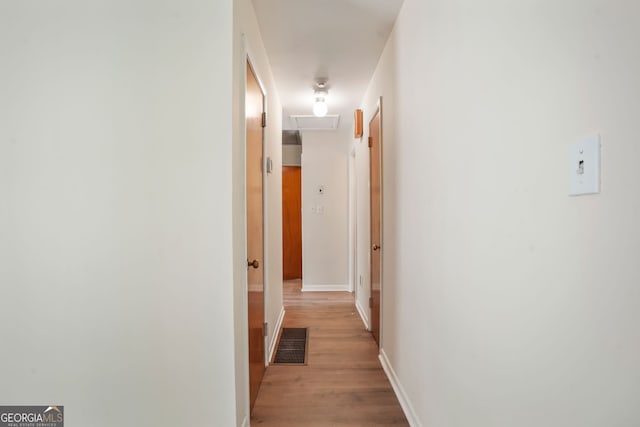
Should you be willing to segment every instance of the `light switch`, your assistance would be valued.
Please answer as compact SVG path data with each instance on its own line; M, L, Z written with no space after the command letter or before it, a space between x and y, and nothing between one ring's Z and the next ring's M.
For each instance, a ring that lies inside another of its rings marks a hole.
M599 136L595 136L569 146L569 195L573 196L579 195L600 193L600 140Z

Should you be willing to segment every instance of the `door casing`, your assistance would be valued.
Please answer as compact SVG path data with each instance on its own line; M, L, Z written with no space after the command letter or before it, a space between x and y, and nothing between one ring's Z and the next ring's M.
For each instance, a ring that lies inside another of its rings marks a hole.
M369 122L369 134L370 166L369 170L370 186L370 244L369 248L370 256L370 326L372 334L379 348L381 344L382 286L383 246L382 181L382 98L380 98L375 112Z
M264 169L264 130L265 92L247 56L246 66L245 111L245 171L247 272L247 306L249 381L249 407L253 408L265 370L266 361L265 328L265 269L266 265L265 224L265 201L264 190L265 186Z

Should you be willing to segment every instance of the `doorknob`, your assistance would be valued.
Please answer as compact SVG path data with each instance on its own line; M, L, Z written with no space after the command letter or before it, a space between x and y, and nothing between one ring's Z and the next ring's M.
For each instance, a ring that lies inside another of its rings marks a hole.
M254 260L250 262L247 260L248 267L253 267L254 269L258 269L259 267L259 261L254 259Z
M372 247L373 252L374 251L378 251L377 250L381 249L381 246L380 246L376 244L375 243Z

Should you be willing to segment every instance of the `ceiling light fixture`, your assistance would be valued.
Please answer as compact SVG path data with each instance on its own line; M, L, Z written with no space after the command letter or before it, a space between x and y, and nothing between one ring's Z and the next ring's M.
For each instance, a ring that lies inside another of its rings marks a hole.
M326 88L326 82L316 82L316 88L314 92L314 97L313 112L316 117L325 117L328 111L328 107L326 103L326 97L328 96L328 92Z

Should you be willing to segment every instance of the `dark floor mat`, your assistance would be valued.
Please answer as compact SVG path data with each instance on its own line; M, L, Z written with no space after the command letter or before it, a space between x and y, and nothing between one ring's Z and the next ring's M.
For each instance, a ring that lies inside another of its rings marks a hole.
M283 328L282 331L273 364L306 364L308 328Z

